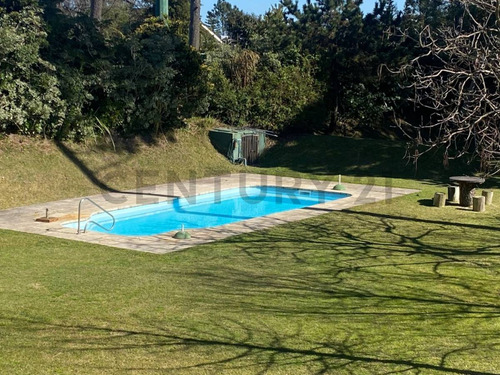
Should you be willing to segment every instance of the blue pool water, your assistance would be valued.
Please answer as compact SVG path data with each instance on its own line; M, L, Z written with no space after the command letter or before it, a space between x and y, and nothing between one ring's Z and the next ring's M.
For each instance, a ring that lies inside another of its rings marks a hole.
M107 231L92 223L87 226L87 230L129 236L147 236L180 229L182 225L187 229L214 227L271 214L310 206L346 197L350 194L266 186L255 186L251 187L230 189L186 198L177 198L172 201L158 203L111 211L116 220L116 224L111 231ZM105 213L93 214L90 220L108 228L112 225L112 219ZM74 222L64 225L75 229L78 224ZM81 228L85 227L85 221L81 222Z

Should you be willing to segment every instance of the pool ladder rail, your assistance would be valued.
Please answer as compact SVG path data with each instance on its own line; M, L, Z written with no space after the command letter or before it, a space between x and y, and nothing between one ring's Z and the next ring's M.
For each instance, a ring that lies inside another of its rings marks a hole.
M90 219L92 215L89 218L86 222L86 223L83 229L82 233L85 233L88 225L92 223L105 230L109 232L110 231L114 228L116 221L114 216L107 210L102 207L91 199L89 198L82 198L79 203L78 208L78 215L77 234L80 234L81 220L81 206L84 201L88 201L110 216L113 220L112 224L110 228L107 228L100 224Z

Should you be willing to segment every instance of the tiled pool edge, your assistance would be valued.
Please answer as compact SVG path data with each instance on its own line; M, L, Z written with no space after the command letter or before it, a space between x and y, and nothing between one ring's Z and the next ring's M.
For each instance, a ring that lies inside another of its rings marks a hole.
M98 244L120 248L159 254L163 254L223 239L235 235L269 228L274 226L323 214L327 212L341 210L365 204L389 199L416 192L418 190L378 186L350 184L344 184L350 197L323 203L307 208L282 212L213 228L190 230L192 236L191 240L178 240L172 238L173 232L147 237L137 236L133 237L112 235L94 232L76 235L75 230L62 227L62 221L47 223L35 222L35 218L45 216L45 209L49 208L49 216L62 217L76 215L78 204L81 198L76 198L21 207L0 211L0 228ZM115 209L170 199L174 196L186 196L235 187L257 185L257 184L330 191L336 183L329 181L325 181L256 174L233 174L153 186L129 191L130 194L118 193L107 193L88 197L107 209ZM98 210L90 205L86 205L82 213L87 215Z

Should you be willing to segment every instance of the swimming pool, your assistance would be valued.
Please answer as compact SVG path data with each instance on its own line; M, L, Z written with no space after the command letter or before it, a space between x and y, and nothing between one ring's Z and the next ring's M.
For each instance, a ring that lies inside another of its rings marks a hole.
M117 222L110 232L92 223L97 222L104 227L111 227L112 221L108 214L102 212L92 215L91 220L87 227L88 230L126 236L149 236L181 229L181 225L186 229L194 229L214 227L280 212L302 208L351 196L345 193L337 193L314 190L299 189L270 186L254 186L250 187L235 188L198 195L186 198L179 198L169 201L110 211ZM63 225L72 228L77 228L77 223L73 222ZM82 221L81 228L85 226L86 222Z

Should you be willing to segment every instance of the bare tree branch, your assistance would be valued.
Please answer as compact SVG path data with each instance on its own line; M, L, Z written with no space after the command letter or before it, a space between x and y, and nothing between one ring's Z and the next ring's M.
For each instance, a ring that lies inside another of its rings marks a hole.
M411 153L410 157L416 161L420 155L436 147L445 146L445 160L461 157L466 154L471 154L480 161L481 170L484 174L492 175L500 172L500 21L498 17L500 13L500 0L460 0L463 10L463 14L453 27L443 27L433 31L428 25L421 31L418 40L423 52L399 72L411 76L411 87L415 94L413 100L419 107L430 112L429 121L419 124L400 124L407 134L411 134L419 151Z

